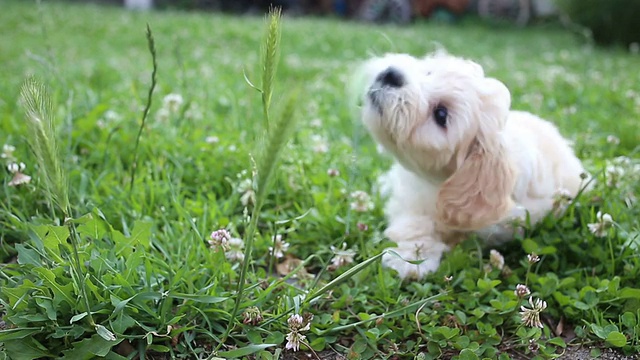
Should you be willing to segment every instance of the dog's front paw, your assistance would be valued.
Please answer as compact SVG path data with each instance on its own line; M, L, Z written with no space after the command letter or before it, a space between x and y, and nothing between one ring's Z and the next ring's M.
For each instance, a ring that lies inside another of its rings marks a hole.
M411 244L403 243L401 247L388 249L382 258L383 266L396 270L402 279L420 279L432 272L436 271L439 266L442 255L449 248L443 243L431 244L413 242Z

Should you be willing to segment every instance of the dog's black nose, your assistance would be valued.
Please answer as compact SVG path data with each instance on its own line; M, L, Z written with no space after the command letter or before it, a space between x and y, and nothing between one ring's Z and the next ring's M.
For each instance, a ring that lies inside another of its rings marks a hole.
M394 87L402 87L405 82L403 75L396 69L392 67L389 67L378 75L376 79L379 82L383 85Z

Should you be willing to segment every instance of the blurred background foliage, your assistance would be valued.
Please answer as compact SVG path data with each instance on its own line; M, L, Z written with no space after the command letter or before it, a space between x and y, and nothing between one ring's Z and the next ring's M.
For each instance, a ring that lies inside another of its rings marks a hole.
M405 24L426 19L430 20L453 23L464 18L478 18L496 23L509 22L521 26L525 26L542 22L557 22L570 29L577 34L599 45L621 45L637 52L640 39L640 1L636 0L279 0L275 1L263 0L65 0L76 2L85 2L90 1L140 9L176 9L190 11L220 11L241 14L263 14L272 6L280 7L290 15L303 16L330 16L369 22Z

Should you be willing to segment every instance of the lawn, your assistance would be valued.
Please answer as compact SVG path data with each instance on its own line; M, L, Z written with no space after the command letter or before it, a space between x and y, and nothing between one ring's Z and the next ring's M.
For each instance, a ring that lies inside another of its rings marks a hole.
M553 358L578 345L590 346L594 356L607 347L628 355L640 352L640 219L636 196L640 190L640 162L638 158L640 103L638 56L619 49L597 49L585 39L553 24L522 29L469 21L453 25L421 22L406 27L376 26L329 19L283 18L279 67L274 83L269 125L265 121L260 93L248 84L262 84L261 50L267 27L265 18L174 12L139 13L99 6L13 0L3 2L0 18L0 143L3 147L0 213L0 358L21 359L47 358L237 358L276 359L293 354L291 336L303 336L301 351L313 350L320 356L335 352L350 358ZM349 102L351 74L361 60L390 51L421 55L440 46L481 63L488 74L503 81L512 92L513 106L555 121L598 182L594 189L570 203L557 202L566 211L526 230L522 238L497 249L505 261L471 237L447 255L437 272L420 281L401 282L393 272L380 266L379 254L393 244L382 236L385 225L376 179L392 162L376 150ZM44 140L30 129L20 97L21 88L31 74L50 89L59 154L39 163L34 152ZM530 307L528 297L515 294L518 283L528 286L532 297L548 304L541 314L542 328L527 326L521 319L520 306ZM147 22L152 30L157 59L157 84L138 145L137 138L151 82L152 62L145 32ZM52 198L51 171L66 178L59 190L69 194L69 207ZM262 143L289 135L276 164ZM275 164L273 182L259 183L261 173L270 166ZM598 211L612 218L594 233L587 224L598 224ZM32 177L30 182L15 186L16 172ZM292 121L289 132L278 131L281 121ZM240 277L246 278L246 287L238 294ZM533 252L541 258L537 263L527 260Z

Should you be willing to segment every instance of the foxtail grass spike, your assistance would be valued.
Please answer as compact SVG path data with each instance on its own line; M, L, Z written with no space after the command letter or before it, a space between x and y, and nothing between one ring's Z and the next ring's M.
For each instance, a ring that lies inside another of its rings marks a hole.
M261 193L262 189L269 189L270 182L282 150L286 144L294 127L295 116L294 115L296 100L295 95L289 98L279 118L273 127L273 131L266 135L264 147L260 153L261 155L258 159L257 194Z
M281 11L279 8L273 8L269 14L268 18L267 33L261 51L262 79L262 96L264 115L267 131L270 131L269 113L273 91L273 87L276 75L279 58L281 31L280 32Z
M32 78L28 78L21 89L21 102L26 114L26 120L29 131L29 142L35 154L49 196L53 204L64 212L68 211L69 207L68 184L60 159L56 136L55 123L53 116L53 109L48 92L44 85Z

